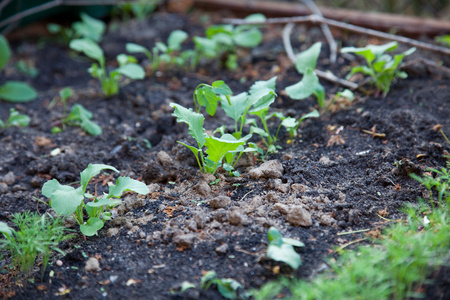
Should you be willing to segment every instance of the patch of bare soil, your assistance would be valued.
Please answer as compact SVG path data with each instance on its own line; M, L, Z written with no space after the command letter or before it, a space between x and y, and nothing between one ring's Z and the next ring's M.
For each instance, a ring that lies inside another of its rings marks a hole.
M23 77L10 66L7 77L30 81L39 91L38 100L17 106L0 101L0 118L5 119L11 106L32 118L28 128L11 128L0 131L0 220L7 222L13 213L27 210L45 212L50 208L38 200L47 201L41 194L42 185L53 177L63 184L75 183L89 163L107 163L121 171L120 175L143 180L152 192L145 197L129 194L117 209L117 216L95 236L67 241L61 247L68 255L53 257L43 279L36 271L34 281L20 287L9 281L2 281L4 295L8 290L13 299L61 299L61 294L70 299L222 299L216 290L191 289L183 296L171 294L184 280L198 284L203 271L215 270L219 277L231 277L247 288L257 287L280 274L310 278L325 268L324 259L335 254L334 249L365 237L364 233L337 235L346 232L369 228L373 235L389 223L385 220L402 218L401 207L407 202L414 202L424 191L407 173L422 174L426 168L445 165L443 155L450 152L450 146L433 126L440 124L446 136L450 136L450 91L448 78L436 71L418 67L408 70L409 78L395 83L385 99L359 94L354 102L333 113L323 113L320 118L304 121L298 137L291 141L283 130L279 153L269 155L264 163L252 156L246 157L239 167L241 178L231 178L220 172L215 176L201 175L191 152L175 141L189 141L186 124L177 123L168 104L174 102L193 108L192 93L198 84L223 79L236 94L248 90L254 81L277 77L278 98L272 109L296 117L312 110L316 104L313 98L302 101L291 100L281 91L301 78L287 61L281 41L281 26L264 29L266 38L260 47L241 53L240 70L228 71L214 63L203 65L197 73L168 70L124 86L118 96L107 99L101 95L98 83L92 80L87 72L90 62L72 53L64 46L48 43L38 46L37 41L29 40L14 43L14 52L34 62L40 73L34 81ZM151 48L157 40L165 41L171 30L182 29L193 35L202 35L204 29L191 16L156 13L146 21L123 24L117 32L108 33L101 44L110 62L119 53L125 52L125 42L134 42ZM77 95L69 100L69 106L78 103L94 113L94 120L103 128L103 134L97 137L89 136L75 126L53 136L49 131L62 114L62 107L48 108L50 102L65 86L71 86ZM265 259L269 226L276 226L284 236L301 240L306 246L298 250L303 264L294 272L286 265ZM342 78L347 74L349 62L340 57L336 65L328 65L325 42L318 68L323 70L330 69ZM297 27L295 37L306 38L303 49L324 38L316 28ZM213 129L221 124L232 125L220 112L214 119L206 117L205 129ZM88 257L96 257L101 269L85 270ZM336 94L338 87L321 79L328 95ZM101 191L103 187L100 180L89 189ZM427 52L417 51L412 57L429 56ZM62 151L58 156L50 154L56 147ZM269 127L275 131L279 124L272 122ZM55 264L56 259L63 261L61 267ZM346 40L343 44L353 44L354 40ZM146 58L138 56L143 65ZM6 256L1 265L9 263ZM218 184L209 184L218 178ZM6 79L5 71L0 78Z

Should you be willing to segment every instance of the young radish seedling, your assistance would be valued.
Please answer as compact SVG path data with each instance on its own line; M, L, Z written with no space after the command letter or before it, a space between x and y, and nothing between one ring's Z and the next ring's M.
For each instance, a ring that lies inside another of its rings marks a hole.
M366 66L356 66L352 68L351 73L346 77L350 77L354 74L359 72L370 76L377 89L376 95L377 93L382 92L384 98L389 91L393 81L398 78L407 78L407 73L399 70L399 66L405 56L412 54L417 48L411 48L401 54L397 54L393 57L385 53L397 49L398 43L394 41L383 45L369 45L363 48L348 47L340 49L342 53L354 53L358 55L363 56L367 64Z
M10 114L7 120L4 123L0 118L0 129L5 129L14 126L22 127L26 127L30 123L30 119L27 115L21 114L13 108L10 109Z
M50 199L50 205L58 215L73 215L80 227L80 231L86 236L93 236L104 226L104 222L112 218L112 213L108 211L122 202L120 198L125 191L132 191L144 195L150 192L148 187L143 183L128 177L119 177L116 181L116 185L109 185L109 193L98 196L92 195L86 192L89 181L103 170L110 170L116 172L120 172L112 166L101 164L89 164L87 168L80 173L81 181L81 186L76 189L67 185L61 185L56 179L46 182L42 189L42 194ZM84 209L89 218L84 222ZM92 199L92 201L84 202L85 197Z
M267 249L267 257L276 261L280 261L285 263L289 265L294 270L298 268L301 264L301 258L299 254L294 250L294 247L304 247L305 245L300 241L288 238L283 238L281 234L275 227L271 227L268 232L269 245Z
M225 96L227 103L231 105L230 99L230 95L232 95L231 89L223 81L219 80L220 81L215 81L210 85L202 83L198 85L194 91L193 95L193 99L196 113L200 113L201 107L205 107L206 111L210 116L214 116L217 108L218 102L221 102L221 96Z
M303 77L301 81L293 85L286 87L286 92L290 98L297 100L305 99L311 95L314 94L318 102L320 108L323 108L325 105L325 92L324 87L320 84L317 76L314 71L316 67L321 48L321 43L317 42L308 49L302 52L297 55L296 60L295 66L297 71L301 74L303 74Z
M129 77L131 79L143 79L145 76L145 71L140 65L136 64L136 60L134 57L121 54L116 57L120 67L109 72L106 70L104 53L102 49L92 40L85 38L83 39L75 39L70 42L70 48L74 50L82 52L87 56L97 61L99 63L93 63L91 67L87 70L94 78L98 78L100 81L102 89L107 97L117 94L119 91L119 82L122 75Z

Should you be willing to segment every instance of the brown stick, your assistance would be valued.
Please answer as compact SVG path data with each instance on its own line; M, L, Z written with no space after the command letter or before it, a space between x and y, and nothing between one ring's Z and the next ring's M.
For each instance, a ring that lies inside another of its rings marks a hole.
M286 18L277 18L267 19L263 22L250 22L240 19L224 19L223 22L225 23L238 25L249 24L257 24L261 25L266 24L275 24L298 23L302 23L309 22L313 24L327 24L334 27L358 33L369 35L388 40L397 41L412 46L426 50L436 52L443 54L450 55L450 48L447 48L422 42L401 36L386 33L353 25L325 18L315 15L309 15L311 16L306 16Z
M397 33L408 36L419 36L423 34L433 36L450 32L450 22L445 20L438 20L399 15L380 13L370 13L353 10L343 9L336 9L321 7L319 8L325 18L329 18L364 27L371 28L383 31L397 30ZM214 10L230 10L243 16L253 13L261 13L269 17L288 17L310 15L309 9L303 5L277 1L264 1L260 0L256 1L230 0L195 0L194 5L199 8Z

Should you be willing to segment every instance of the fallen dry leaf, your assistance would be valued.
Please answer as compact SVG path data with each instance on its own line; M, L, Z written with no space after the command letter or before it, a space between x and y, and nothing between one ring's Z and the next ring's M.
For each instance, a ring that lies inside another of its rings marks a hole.
M48 138L40 136L39 136L35 138L34 143L38 146L43 147L47 146L52 145L52 141Z
M326 146L329 147L335 145L345 144L345 142L343 138L339 134L337 135L332 135L328 141Z

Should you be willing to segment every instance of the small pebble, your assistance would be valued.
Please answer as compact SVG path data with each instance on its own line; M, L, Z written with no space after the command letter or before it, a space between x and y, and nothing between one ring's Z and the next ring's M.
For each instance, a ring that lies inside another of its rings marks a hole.
M64 263L60 260L57 260L56 263L57 266L61 267L63 264Z

